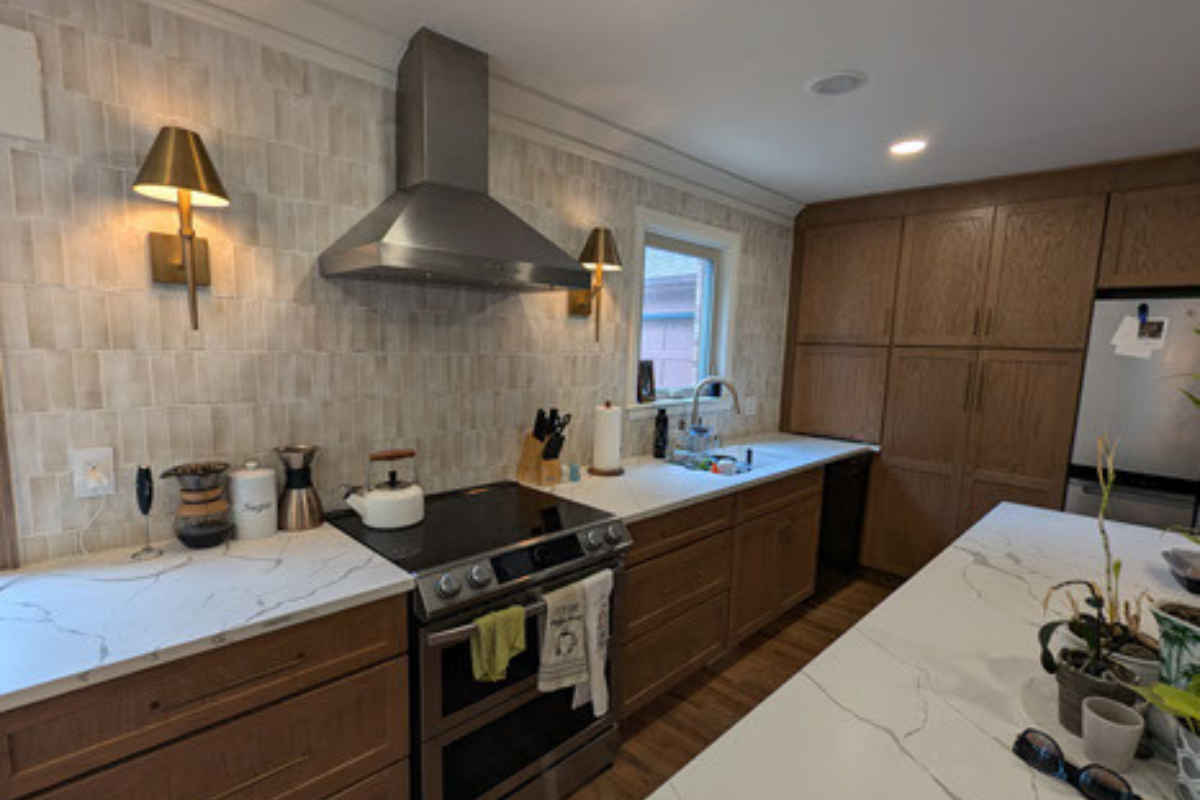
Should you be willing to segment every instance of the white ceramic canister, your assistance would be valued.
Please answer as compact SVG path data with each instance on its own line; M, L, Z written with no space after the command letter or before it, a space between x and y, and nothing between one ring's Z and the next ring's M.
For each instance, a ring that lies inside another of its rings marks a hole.
M254 539L270 536L277 533L276 485L274 469L262 467L256 461L247 461L243 468L229 473L230 494L234 521L237 529L237 537L241 539Z

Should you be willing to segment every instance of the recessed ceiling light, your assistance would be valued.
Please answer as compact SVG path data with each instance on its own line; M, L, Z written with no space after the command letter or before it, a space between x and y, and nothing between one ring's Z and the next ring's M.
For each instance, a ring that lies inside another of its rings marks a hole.
M923 152L927 146L927 141L923 139L905 139L894 143L889 147L891 154L899 156L911 156Z
M825 74L808 82L805 87L811 93L824 96L836 96L845 94L862 87L867 82L867 75L861 71L847 70Z

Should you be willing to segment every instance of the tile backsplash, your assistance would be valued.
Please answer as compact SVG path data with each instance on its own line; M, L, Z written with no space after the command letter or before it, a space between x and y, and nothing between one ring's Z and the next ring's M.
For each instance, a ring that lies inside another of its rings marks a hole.
M27 563L87 549L128 546L143 534L131 487L136 464L151 463L156 472L194 458L278 463L270 449L286 442L321 444L315 477L327 505L340 505L340 484L362 483L367 450L398 444L417 448L420 481L429 492L514 476L521 434L539 406L555 406L576 414L565 459L587 463L593 407L626 397L629 288L619 275L608 281L602 342L596 344L591 320L567 318L564 293L513 294L441 286L324 280L315 270L318 253L393 189L394 96L390 91L186 17L132 0L0 0L0 23L32 31L38 39L43 66L48 142L0 137L0 334L22 560ZM757 413L718 421L730 435L776 430L779 412L791 236L790 228L494 126L490 144L492 193L567 251L577 252L593 224L613 227L623 252L632 254L636 211L640 205L743 234L731 376L745 397L757 398ZM230 209L197 212L198 234L209 239L213 285L201 294L201 331L189 330L184 292L150 284L147 233L177 229L174 208L137 197L129 190L140 159L163 124L178 124L201 132L233 199ZM67 451L84 446L115 447L119 493L105 501L73 499ZM152 522L156 537L167 536L176 496L174 482L161 481ZM650 422L628 423L626 453L648 451Z

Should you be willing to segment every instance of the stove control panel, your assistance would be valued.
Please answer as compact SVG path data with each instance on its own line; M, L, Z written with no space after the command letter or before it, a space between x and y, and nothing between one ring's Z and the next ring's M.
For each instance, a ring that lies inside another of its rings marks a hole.
M490 555L484 554L474 560L455 563L417 578L417 591L424 614L430 615L473 603L492 595L502 593L507 585L522 579L537 579L543 573L559 573L564 568L571 568L625 549L632 545L632 538L623 524L615 521L567 532L523 546Z

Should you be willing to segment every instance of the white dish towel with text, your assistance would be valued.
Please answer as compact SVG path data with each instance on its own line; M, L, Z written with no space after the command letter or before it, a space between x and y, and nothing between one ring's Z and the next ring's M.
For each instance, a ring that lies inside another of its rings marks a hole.
M577 708L591 701L597 718L608 712L609 694L605 670L610 632L609 603L613 587L613 573L606 569L585 579L546 594L546 621L543 631L538 681L538 690L545 692L574 687L573 707Z
M604 716L609 709L609 691L606 675L606 668L610 631L610 601L614 578L611 570L603 570L592 575L581 582L584 612L584 627L588 668L588 679L576 686L573 701L573 708L578 708L591 701L596 718Z
M588 679L588 666L586 652L584 621L584 597L581 582L577 582L544 594L546 606L545 623L543 628L538 678L538 689L542 692L550 692L576 686Z

